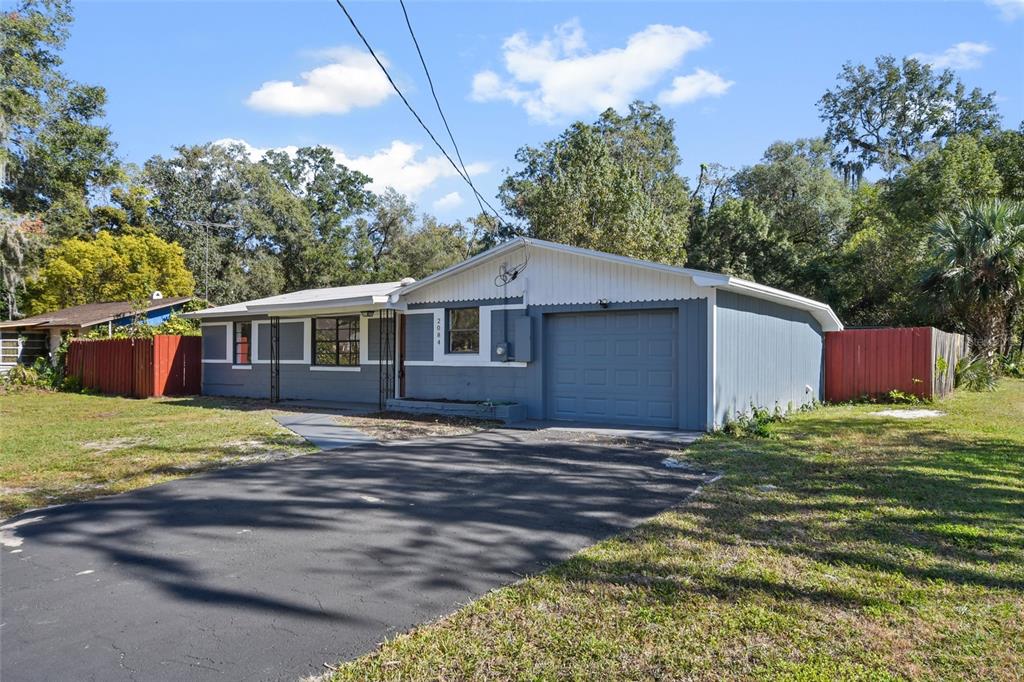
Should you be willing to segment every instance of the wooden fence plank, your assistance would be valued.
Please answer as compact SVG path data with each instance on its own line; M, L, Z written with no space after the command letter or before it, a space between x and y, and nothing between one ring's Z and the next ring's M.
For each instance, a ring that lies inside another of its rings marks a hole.
M65 375L78 377L82 386L104 394L142 397L196 394L201 390L201 338L158 335L152 339L126 339L72 340L65 361Z
M825 333L825 399L831 402L840 402L870 396L884 396L894 389L924 398L938 397L934 390L935 381L933 375L935 364L933 334L946 334L930 327L857 329ZM966 344L960 336L960 343L952 342L948 345L960 350L960 357L966 350ZM953 338L959 335L945 335Z

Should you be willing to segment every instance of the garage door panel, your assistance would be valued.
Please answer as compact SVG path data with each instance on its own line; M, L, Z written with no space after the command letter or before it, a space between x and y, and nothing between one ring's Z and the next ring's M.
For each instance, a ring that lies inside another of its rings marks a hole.
M647 318L649 325L649 331L657 333L674 333L676 326L675 322L677 314L673 311L662 311L650 314Z
M642 425L675 426L678 400L677 367L678 344L676 314L675 310L644 310L640 311L605 311L589 313L553 314L545 317L545 346L553 351L545 360L548 418Z
M615 355L619 357L635 357L639 355L640 344L639 339L632 338L634 339L620 339L615 341Z
M639 402L634 400L616 400L614 405L616 414L622 417L635 418L640 416L639 406Z
M666 358L674 356L674 349L675 345L671 339L649 339L647 344L648 354L652 357L659 357Z
M667 370L649 370L647 373L647 386L654 388L673 388L675 384L674 379L674 373Z
M615 372L615 385L618 387L635 387L639 385L639 371L633 370L617 369Z
M674 417L674 410L673 403L666 401L648 401L648 407L649 411L648 416L652 419L668 419Z

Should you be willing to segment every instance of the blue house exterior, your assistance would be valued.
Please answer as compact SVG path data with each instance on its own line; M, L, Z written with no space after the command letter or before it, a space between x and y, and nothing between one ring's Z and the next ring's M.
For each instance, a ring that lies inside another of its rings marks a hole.
M730 276L659 264L520 237L422 280L303 291L188 314L202 320L204 351L203 392L216 395L374 403L386 400L517 403L530 419L703 430L713 429L753 406L789 409L823 398L823 332L843 329L833 312L824 304Z

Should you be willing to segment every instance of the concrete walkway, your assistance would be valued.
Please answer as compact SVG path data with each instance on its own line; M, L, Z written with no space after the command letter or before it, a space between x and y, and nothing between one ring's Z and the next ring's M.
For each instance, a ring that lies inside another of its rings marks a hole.
M686 431L674 429L622 427L608 427L603 425L547 420L527 420L509 425L505 428L546 432L554 434L561 434L575 432L582 432L610 440L623 439L650 441L675 445L690 445L704 434L698 431Z
M322 450L329 450L357 445L364 445L374 443L373 439L356 429L341 426L337 420L338 414L316 413L286 413L274 415L275 421L299 435L317 447Z

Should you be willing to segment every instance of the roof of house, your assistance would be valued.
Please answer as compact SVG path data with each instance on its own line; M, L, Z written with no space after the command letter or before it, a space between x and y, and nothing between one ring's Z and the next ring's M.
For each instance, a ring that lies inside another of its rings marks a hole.
M79 329L131 316L138 311L137 304L127 301L85 304L15 320L0 322L0 328L12 328L31 327L39 329L59 327L66 327ZM192 296L181 296L147 300L146 312L183 304L192 300Z
M412 281L408 279L400 282L390 282L303 290L259 299L210 308L185 314L184 317L203 319L237 316L247 314L295 313L334 308L368 306L387 303L390 295Z
M516 248L527 246L555 251L686 276L699 286L729 291L807 311L821 324L824 331L838 331L843 329L843 324L827 304L730 275L674 266L525 237L518 237L418 281L404 280L397 282L322 289L313 289L261 299L212 308L187 314L186 316L205 319L251 313L265 314L287 312L298 313L334 307L354 307L398 302L393 293L401 296L500 256Z

